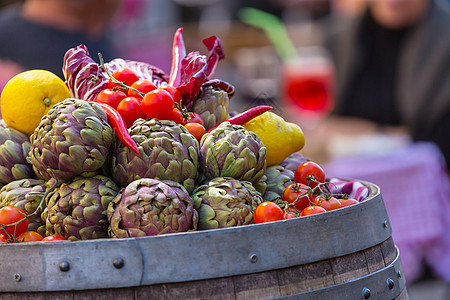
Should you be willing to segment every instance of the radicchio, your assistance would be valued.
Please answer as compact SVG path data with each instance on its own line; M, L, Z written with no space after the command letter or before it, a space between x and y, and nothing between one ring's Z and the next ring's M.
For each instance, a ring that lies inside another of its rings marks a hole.
M182 104L186 109L190 109L201 90L202 85L206 82L213 73L219 60L224 58L224 54L221 41L215 36L213 36L202 40L210 52L208 58L197 51L191 52L182 60L181 67L181 81L179 86L176 86L182 96Z
M69 49L64 56L63 69L63 73L68 87L72 97L79 99L89 100L94 101L99 92L108 87L109 76L91 57L85 45L80 45L76 47ZM118 69L127 67L134 71L141 79L145 79L153 81L158 86L168 81L168 76L159 68L146 63L116 58L104 65L109 74L111 74Z

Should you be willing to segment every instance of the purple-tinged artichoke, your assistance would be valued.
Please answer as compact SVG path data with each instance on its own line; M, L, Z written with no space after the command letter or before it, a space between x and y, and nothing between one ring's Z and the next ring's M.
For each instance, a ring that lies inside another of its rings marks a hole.
M39 125L31 136L31 148L27 159L32 162L35 171L41 179L48 180L53 177L61 181L71 179L78 175L91 176L97 173L102 167L109 153L109 149L113 143L115 137L113 129L108 123L106 113L97 103L69 98L54 106L42 119Z
M191 111L198 113L204 122L206 130L211 128L223 121L229 118L228 110L229 104L229 100L228 93L224 91L219 89L215 89L211 86L206 86L202 88L202 91L191 109Z
M300 153L299 152L295 152L290 155L284 160L279 164L281 166L288 170L290 170L295 173L296 170L299 165L307 161L309 161L309 159L305 157Z
M294 172L288 169L287 169L280 165L275 165L273 166L267 167L265 174L267 178L266 182L267 186L265 192L263 196L264 201L270 201L274 202L282 199L283 192L287 186L294 183Z
M149 236L194 230L197 228L198 217L197 212L193 206L193 201L184 187L179 183L169 180L159 180L147 178L143 178L132 182L124 189L120 192L109 206L107 214L110 225L109 235L114 238L123 238L132 237Z
M112 201L119 191L119 187L108 177L101 175L97 175L92 177L77 176L72 180L57 187L49 193L47 200L47 207L42 214L42 219L46 221L46 235L58 234L70 240L82 240L102 238L108 237L108 223L106 213L108 205Z
M36 176L34 172L31 164L27 162L26 158L31 147L29 136L14 129L7 126L3 119L0 122L0 184L6 184L12 181L20 179L33 178Z
M258 183L264 174L266 167L266 148L258 136L254 133L245 129L242 125L232 125L228 122L224 122L208 134L204 135L201 141L200 150L200 158L202 170L207 179L212 179L218 177L231 177L243 181L249 181L254 184Z
M198 175L198 167L199 163L198 159L199 145L197 140L189 133L185 127L172 121L153 119L146 121L139 118L129 129L130 135L137 145L140 151L139 156L121 143L116 148L112 154L109 166L111 176L121 187L125 187L135 180L143 178L151 178L161 180L171 180L180 183L186 188L189 193L192 192L196 185L195 181Z
M22 210L26 215L32 215L28 218L29 224L27 231L38 231L41 235L45 235L45 230L44 223L41 218L41 214L45 207L45 200L39 208L39 206L44 199L43 199L46 189L45 181L34 179L22 179L20 180L13 181L2 187L0 191L0 208L5 206L12 205Z
M253 213L257 206L263 201L261 195L256 190L250 182L242 181L227 177L217 177L207 183L207 184L200 186L193 192L192 197L194 201L195 208L198 210L199 218L198 226L199 230L206 229L212 229L229 227L249 224L253 223Z

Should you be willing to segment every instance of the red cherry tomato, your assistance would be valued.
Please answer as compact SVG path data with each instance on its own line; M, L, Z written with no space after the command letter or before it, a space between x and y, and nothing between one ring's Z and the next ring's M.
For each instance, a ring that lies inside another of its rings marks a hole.
M117 80L126 84L124 85L130 86L139 79L138 75L132 70L128 68L122 68L117 70L112 73L112 77L113 77ZM110 78L108 82L108 88L111 89L115 87L119 87L121 85L118 83L116 83ZM129 89L127 89L123 91L127 91Z
M37 241L41 241L43 238L40 234L34 231L25 231L17 237L17 240L20 242L28 242Z
M298 166L294 174L294 181L300 183L302 183L308 185L312 188L316 187L318 184L317 182L310 180L309 181L309 176L313 177L315 180L321 183L324 183L326 178L325 173L321 166L314 162L310 161L302 163Z
M328 199L324 198L320 196L317 196L314 200L314 204L315 204L318 206L322 207L326 210L329 211L341 208L341 202L337 199L335 197L331 197Z
M345 207L357 204L359 203L359 201L355 199L338 199L341 204L341 207Z
M131 86L131 87L145 94L153 90L157 89L157 87L152 81L143 79L141 79L134 82ZM141 98L142 100L143 96L132 89L128 89L128 96L130 97L134 97L140 100Z
M286 187L281 198L285 201L289 203L293 203L296 201L294 205L295 209L296 209L300 212L301 211L312 203L314 196L308 192L311 192L311 188L304 184L300 183L293 183Z
M161 120L165 120L170 118L172 113L174 109L174 101L171 95L166 91L161 89L157 89L147 93L143 98L141 104L142 109L146 116L150 118L157 118Z
M267 201L258 205L254 212L254 221L256 224L261 223L283 220L284 216L284 213L282 209L276 204L272 202Z
M327 212L323 207L321 207L313 205L314 206L309 206L302 210L301 214L300 215L301 217L306 216L322 213Z
M54 234L56 235L53 235L47 236L42 239L42 241L62 241L67 240L67 239L60 235Z
M187 117L185 120L184 118L182 124L184 125L190 123L198 123L204 126L204 122L200 115L198 113L192 112L188 112Z
M131 127L135 120L139 118L146 119L147 116L143 113L141 106L138 99L134 97L127 97L122 100L117 107L117 111L119 112L128 128L129 127Z
M5 236L2 234L0 234L0 243L6 243L7 242Z
M172 112L168 118L167 116L167 120L169 120L173 121L178 124L182 124L183 118L182 112L177 108L174 108Z
M206 131L205 127L201 124L197 123L188 123L183 126L197 139L197 140L200 144L201 139L206 132Z
M160 87L160 89L162 89L166 91L171 95L175 102L181 105L181 102L182 98L181 94L178 90L178 89L172 86L168 85L165 86Z
M96 98L96 102L105 103L109 105L114 108L117 108L119 103L125 98L128 96L123 92L121 91L116 91L109 89L104 89L98 94Z
M295 215L289 212L286 212L284 218L285 219L295 219L296 217Z
M9 227L5 229L0 229L0 233L7 237L9 233L9 235L17 237L18 236L27 230L28 226L28 219L26 219L25 214L22 210L13 206L6 206L0 209L0 224L6 225L10 225L22 220L18 225Z

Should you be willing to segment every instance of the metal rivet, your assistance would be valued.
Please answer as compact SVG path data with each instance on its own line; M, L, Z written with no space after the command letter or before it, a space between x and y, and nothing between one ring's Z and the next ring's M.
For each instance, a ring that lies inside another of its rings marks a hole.
M383 227L387 228L388 226L388 222L386 219L383 223Z
M258 261L258 258L256 254L251 254L250 257L250 262L255 263Z
M363 288L362 293L362 294L364 298L365 299L369 299L371 295L371 293L369 289L367 288Z
M119 269L123 267L124 265L124 259L120 258L116 258L115 260L114 258L113 264L115 268Z
M386 282L387 286L389 289L393 289L394 287L394 281L390 278L388 278Z
M66 272L69 271L70 267L70 266L69 262L65 261L64 261L60 263L59 266L59 267L62 272Z
M400 270L398 272L397 270L397 275L399 278L402 277L402 274Z
M22 278L23 277L19 274L18 273L14 274L14 279L16 282L20 282Z

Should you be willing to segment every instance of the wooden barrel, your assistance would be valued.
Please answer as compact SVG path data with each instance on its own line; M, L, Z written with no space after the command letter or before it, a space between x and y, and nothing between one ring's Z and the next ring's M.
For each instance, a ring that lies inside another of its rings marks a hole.
M37 242L0 245L0 299L265 299L269 298L320 299L408 299L399 253L393 242L388 218L379 188L374 184L363 182L370 189L369 197L359 204L322 214L276 222L221 229L127 239L105 239L75 242Z

